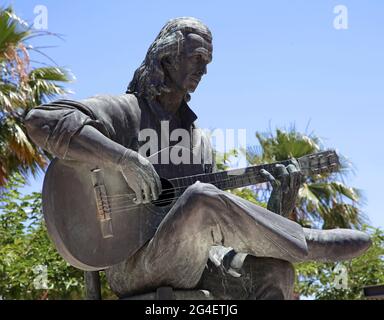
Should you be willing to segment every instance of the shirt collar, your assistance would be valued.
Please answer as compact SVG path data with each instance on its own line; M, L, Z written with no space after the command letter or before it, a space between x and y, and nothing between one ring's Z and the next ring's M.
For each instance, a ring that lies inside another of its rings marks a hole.
M173 118L174 118L177 114L181 122L182 128L189 129L190 127L197 118L197 116L188 105L184 99L182 102L178 111L174 114L164 109L158 102L154 101L149 102L146 98L145 102L152 114L161 121L163 120L167 120L171 122Z
M197 116L184 100L183 100L181 105L178 111L179 115L180 118L185 128L189 128L197 119L198 118Z

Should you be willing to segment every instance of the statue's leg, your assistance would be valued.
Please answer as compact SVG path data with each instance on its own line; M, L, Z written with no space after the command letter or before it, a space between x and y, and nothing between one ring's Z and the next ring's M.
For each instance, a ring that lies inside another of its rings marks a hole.
M112 290L119 294L123 294L147 291L162 286L171 286L175 288L194 288L199 281L206 265L211 247L217 245L231 247L237 252L245 253L259 257L269 257L293 262L305 260L308 253L305 232L300 225L234 195L220 190L213 185L201 183L195 183L184 192L164 219L158 228L153 238L132 257L126 261L110 268L107 273ZM332 243L331 249L344 248L343 241Z
M214 245L221 245L234 248L238 252L243 252L258 256L266 256L279 258L287 260L296 260L295 255L305 256L306 252L306 245L302 230L299 225L251 203L245 200L224 192L209 184L197 183L187 189L164 219L153 238L132 257L124 262L110 268L107 272L108 280L113 291L120 295L151 290L161 286L171 286L177 288L194 288L199 281L207 262L210 248Z
M239 271L242 277L234 277L225 271L222 266L217 266L208 260L207 266L204 270L201 280L197 287L200 289L208 290L216 299L225 300L284 300L288 300L293 299L295 276L294 267L290 262L278 259L257 257L248 255Z

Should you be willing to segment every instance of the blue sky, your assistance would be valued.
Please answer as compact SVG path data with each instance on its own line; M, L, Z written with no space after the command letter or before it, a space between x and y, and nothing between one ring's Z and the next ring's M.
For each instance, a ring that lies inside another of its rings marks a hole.
M384 226L384 216L381 202L383 194L381 185L384 179L383 159L384 93L384 44L383 40L384 24L384 2L379 0L357 1L350 0L276 1L145 1L35 0L22 1L5 1L13 4L18 14L27 21L33 21L35 17L33 11L36 5L45 5L48 10L48 30L65 35L65 41L51 39L47 41L41 40L42 45L51 44L59 47L45 50L58 64L70 68L78 79L69 86L75 93L72 98L79 99L102 93L118 94L124 91L134 72L143 59L150 44L166 21L177 16L195 16L210 26L214 39L213 61L208 67L208 73L193 96L190 105L199 117L199 126L207 128L247 129L247 144L255 145L254 131L266 131L270 127L288 127L294 123L299 131L305 131L309 122L309 129L322 138L325 146L336 149L352 160L356 168L356 175L349 178L348 183L363 190L367 201L365 211L374 226ZM345 5L348 10L348 30L336 30L332 24L336 15L333 11L336 5ZM41 189L42 177L31 183L30 189Z

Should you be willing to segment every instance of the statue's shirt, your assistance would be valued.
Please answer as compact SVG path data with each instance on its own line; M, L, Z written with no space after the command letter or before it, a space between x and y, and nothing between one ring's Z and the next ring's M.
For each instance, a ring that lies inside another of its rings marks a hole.
M195 126L196 115L184 101L176 113L169 113L157 103L148 103L145 99L139 98L132 94L123 94L115 96L101 95L79 101L67 100L60 100L50 103L44 104L33 109L34 116L29 119L33 127L41 128L39 135L32 138L52 154L60 158L65 159L72 136L79 132L83 126L90 125L94 127L107 137L127 148L137 151L146 142L139 139L140 132L147 128L155 131L158 137L158 151L161 147L162 129L167 128L169 134L176 129L185 129L189 134L191 147L201 148L202 164L207 154L213 155L208 137Z

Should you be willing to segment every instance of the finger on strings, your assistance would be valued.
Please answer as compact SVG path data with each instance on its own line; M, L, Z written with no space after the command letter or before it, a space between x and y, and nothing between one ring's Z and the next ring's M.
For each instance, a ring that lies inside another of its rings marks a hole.
M142 183L142 188L144 195L143 203L149 203L151 200L152 199L151 194L151 189L148 183L144 181Z
M275 179L271 173L264 169L262 169L261 168L260 173L267 181L271 183L272 187L274 188L278 187L278 183L276 179Z
M139 204L143 202L142 188L138 185L140 184L135 184L135 187L134 185L133 189L135 192L136 198L132 200L135 204Z

